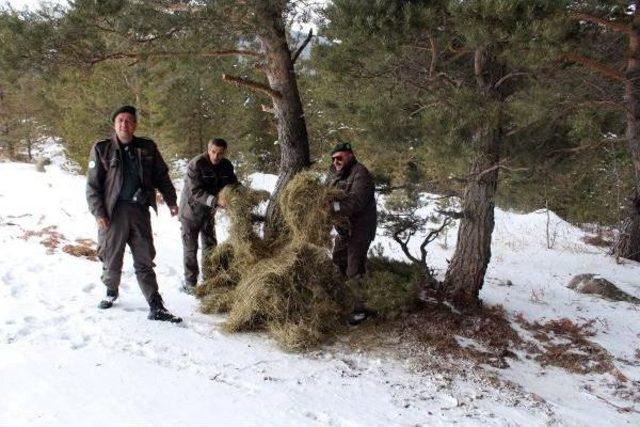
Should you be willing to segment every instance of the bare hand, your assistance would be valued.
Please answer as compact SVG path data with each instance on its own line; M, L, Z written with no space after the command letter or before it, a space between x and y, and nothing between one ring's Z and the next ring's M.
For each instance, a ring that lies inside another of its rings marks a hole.
M216 203L218 207L223 208L223 209L227 207L225 199L220 195L218 197L217 203Z
M170 212L172 217L178 215L179 211L179 210L178 206L171 206L170 208L169 206Z
M108 228L110 224L109 219L105 217L99 217L101 218L97 218L96 222L99 230L104 230Z

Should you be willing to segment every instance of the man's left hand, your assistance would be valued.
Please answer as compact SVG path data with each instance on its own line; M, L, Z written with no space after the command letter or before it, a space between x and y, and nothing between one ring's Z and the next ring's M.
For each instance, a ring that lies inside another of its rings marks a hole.
M170 208L169 206L170 212L172 217L178 215L179 211L179 210L178 206L171 206Z

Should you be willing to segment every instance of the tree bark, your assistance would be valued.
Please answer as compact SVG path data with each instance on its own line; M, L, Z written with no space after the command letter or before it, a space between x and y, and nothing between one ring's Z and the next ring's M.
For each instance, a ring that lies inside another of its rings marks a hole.
M627 108L626 116L627 124L626 135L630 156L634 170L634 189L633 202L629 208L629 215L620 234L614 250L617 256L640 261L640 136L640 9L640 1L636 1L633 21L629 33L629 48L625 78L625 101Z
M500 114L496 117L488 117L484 124L479 125L474 134L473 143L475 150L475 157L472 165L470 177L463 194L462 207L463 216L460 222L457 239L456 249L446 273L443 288L448 300L458 307L465 309L473 309L479 305L479 292L483 285L485 275L491 256L491 244L494 221L495 196L497 187L501 144L503 137ZM496 84L502 76L501 67L482 47L475 51L474 65L479 94L491 102L501 102L501 97L496 88Z
M485 275L491 256L491 243L494 226L494 212L498 175L499 150L502 137L500 129L488 127L477 131L475 137L478 148L472 169L472 176L463 193L462 209L463 213L458 232L456 248L445 276L444 289L449 299L457 306L464 308L473 308L479 304L479 292L483 285Z
M280 229L281 219L277 202L278 196L287 183L300 171L310 166L309 142L303 108L300 97L290 49L287 43L282 11L275 2L260 2L256 9L256 14L261 24L261 30L258 35L266 61L264 70L271 89L279 93L279 97L272 96L273 110L277 120L278 143L280 148L280 168L275 190L269 202L267 213L265 233L266 237L275 236Z

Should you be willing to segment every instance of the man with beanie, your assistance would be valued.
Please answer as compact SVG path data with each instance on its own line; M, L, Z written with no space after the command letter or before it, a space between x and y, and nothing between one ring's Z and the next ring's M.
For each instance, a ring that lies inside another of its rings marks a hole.
M366 167L358 162L352 150L351 143L337 143L331 153L332 164L328 177L328 184L344 191L347 195L344 200L334 202L331 207L334 212L348 220L348 227L342 226L336 226L337 235L334 240L333 260L342 275L351 282L354 292L355 301L353 311L348 322L353 325L357 324L376 313L364 307L361 285L362 280L366 270L366 262L369 246L374 239L377 225L377 211L374 193L374 184L372 176Z
M202 264L204 264L207 255L217 244L215 230L214 216L217 206L225 207L223 201L218 199L219 192L227 185L238 183L233 166L225 156L228 144L223 138L215 138L208 142L207 151L193 158L188 164L180 200L180 220L181 224L184 260L184 283L182 289L187 293L192 294L196 285L199 272L197 257L199 235L202 243Z
M103 263L102 280L106 287L106 298L100 302L99 309L111 308L118 295L125 245L129 245L133 258L136 278L150 309L148 319L180 323L182 319L173 315L165 308L159 291L153 263L155 252L151 227L149 207L157 211L156 198L156 188L160 191L173 216L178 214L175 189L169 177L168 168L154 141L135 136L137 121L136 108L126 105L114 111L111 117L115 133L110 137L95 143L91 150L87 173L86 195L90 211L96 219L98 230L98 256Z

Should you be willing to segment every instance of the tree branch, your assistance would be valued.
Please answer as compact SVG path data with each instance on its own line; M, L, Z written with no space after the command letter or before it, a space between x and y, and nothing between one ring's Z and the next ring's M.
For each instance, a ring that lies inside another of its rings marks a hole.
M113 53L102 56L95 57L88 62L92 65L109 60L130 59L157 58L186 57L184 56L203 57L238 56L242 56L263 57L261 53L255 51L241 50L219 50L217 51L209 51L199 52L195 51L173 52L160 52L138 53L127 53L121 52Z
M452 222L452 217L446 217L440 227L436 229L432 229L428 235L424 239L420 247L421 257L422 264L426 266L426 259L427 255L426 246L438 237L441 232Z
M411 254L408 248L407 242L403 241L400 237L400 232L394 232L392 237L394 241L395 241L400 245L401 249L407 258L411 260L413 262L419 265L420 261Z
M517 76L523 76L530 75L530 73L522 72L513 72L507 74L498 80L494 85L494 89L498 89L501 84L510 79Z
M227 82L234 84L238 86L243 86L247 87L251 90L265 94L273 98L282 98L282 94L279 92L272 89L268 86L264 84L240 77L223 74L222 79Z
M433 76L435 72L437 64L438 56L437 47L436 42L432 34L429 34L428 37L432 57L431 58L429 69L429 77Z
M547 157L552 157L558 154L575 154L580 152L589 150L594 149L598 149L608 145L612 142L615 143L626 143L628 139L624 138L606 138L592 143L575 147L563 148L553 150L547 153Z
M436 212L449 218L454 219L460 219L464 217L464 212L447 210L436 210Z
M313 29L310 29L308 34L304 41L302 43L296 50L293 56L292 57L292 61L294 64L304 49L313 37Z
M566 60L572 62L578 63L592 70L597 71L605 76L617 81L624 82L626 81L626 77L622 73L617 70L613 68L603 64L596 60L585 56L572 53L566 53L562 55L561 54L561 58Z
M582 12L573 12L568 16L572 19L586 21L600 25L608 28L614 31L624 33L628 35L632 35L632 30L630 26L618 22L612 21L607 19Z

